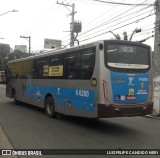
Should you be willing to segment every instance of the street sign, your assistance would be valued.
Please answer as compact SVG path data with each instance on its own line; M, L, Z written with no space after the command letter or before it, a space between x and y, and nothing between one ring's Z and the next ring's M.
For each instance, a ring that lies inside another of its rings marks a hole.
M60 48L61 46L62 41L60 40L50 39L46 39L45 37L44 42L44 48L49 49L51 49Z

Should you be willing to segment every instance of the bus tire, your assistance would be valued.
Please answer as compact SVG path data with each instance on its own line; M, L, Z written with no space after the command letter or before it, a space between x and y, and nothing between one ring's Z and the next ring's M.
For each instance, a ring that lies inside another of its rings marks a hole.
M45 111L47 116L52 118L56 118L55 105L53 98L50 96L48 96L45 101L45 105L44 105L45 107Z

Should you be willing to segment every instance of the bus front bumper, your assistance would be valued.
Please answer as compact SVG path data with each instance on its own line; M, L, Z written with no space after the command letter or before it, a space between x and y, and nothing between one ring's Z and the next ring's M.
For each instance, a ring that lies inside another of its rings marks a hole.
M109 105L102 104L98 104L98 117L100 118L115 117L132 116L142 116L147 115L152 113L153 109L153 102L150 102L150 103L134 105L112 105L112 104L108 106Z

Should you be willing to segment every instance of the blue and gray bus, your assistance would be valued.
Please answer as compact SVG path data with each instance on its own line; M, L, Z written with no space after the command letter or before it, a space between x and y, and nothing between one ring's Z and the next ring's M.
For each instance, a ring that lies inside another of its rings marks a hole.
M117 40L102 40L87 44L65 49L62 49L21 59L14 60L9 62L7 70L6 96L14 99L15 103L23 102L44 108L48 117L55 117L59 114L92 118L122 117L123 116L143 116L151 113L153 108L152 95L152 58L150 46L136 42Z

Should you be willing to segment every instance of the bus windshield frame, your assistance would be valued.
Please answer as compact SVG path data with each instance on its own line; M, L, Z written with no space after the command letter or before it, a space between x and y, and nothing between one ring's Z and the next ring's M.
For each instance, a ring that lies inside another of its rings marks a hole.
M143 44L123 41L119 42L114 42L114 41L112 42L105 42L104 47L104 58L105 66L109 69L113 71L130 72L146 72L150 70L151 64L151 60L150 62L151 57L150 52L150 47L146 45Z

